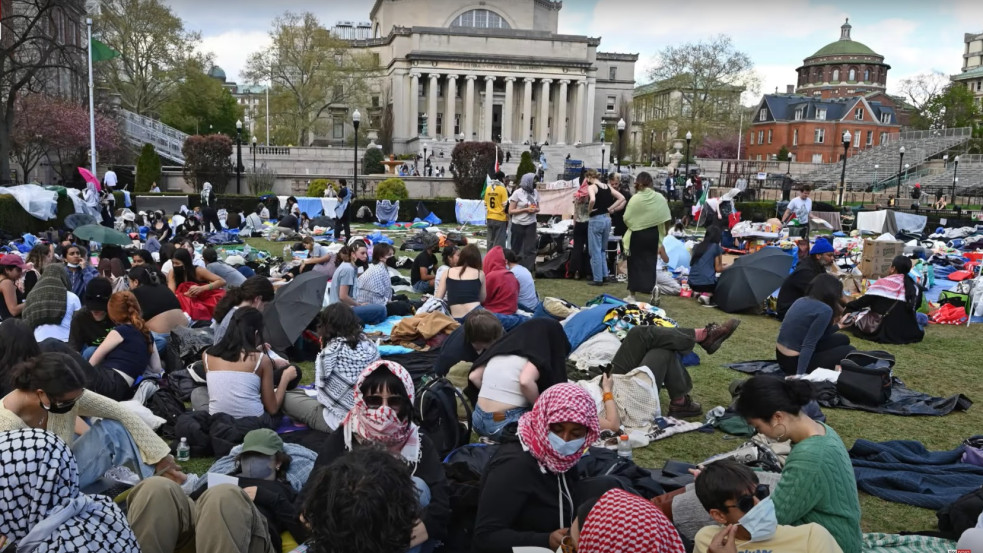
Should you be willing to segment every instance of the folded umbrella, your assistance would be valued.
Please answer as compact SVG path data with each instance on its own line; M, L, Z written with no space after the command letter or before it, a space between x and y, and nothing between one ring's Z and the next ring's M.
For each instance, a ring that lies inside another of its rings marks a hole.
M751 254L737 258L734 263L721 274L714 293L713 300L721 310L730 313L740 312L760 305L762 301L779 288L788 276L793 260L792 256L780 248L768 247Z
M95 217L87 213L75 213L65 218L65 225L68 229L72 230L85 225L93 225L98 223Z
M282 352L289 348L300 336L321 310L325 291L328 281L327 275L317 271L309 271L298 276L278 291L273 301L264 311L264 332L266 340L274 350Z
M132 244L132 240L128 235L114 229L100 225L94 224L88 224L74 228L73 233L79 239L90 241L94 241L103 244L110 244L123 246Z

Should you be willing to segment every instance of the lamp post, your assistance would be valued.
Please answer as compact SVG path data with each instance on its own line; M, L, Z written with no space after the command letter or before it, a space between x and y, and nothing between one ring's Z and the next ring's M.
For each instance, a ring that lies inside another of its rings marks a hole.
M959 209L956 199L956 190L958 181L957 172L958 172L959 156L958 155L954 157L954 171L952 189L952 194L953 210L954 208L957 212Z
M871 188L872 192L876 186L878 178L878 176L879 164L875 164L874 169L874 174Z
M905 153L905 147L901 146L899 149L899 159L898 182L898 187L900 187L900 183L902 175L903 167L903 160Z
M692 139L692 134L689 130L685 135L686 145L686 172L684 178L687 182L690 176L689 173L690 148L690 144Z
M354 179L353 180L353 191L357 191L358 186L358 182L357 178L358 174L358 159L357 155L358 147L358 132L361 116L359 111L355 109L352 115L352 121L354 129L354 149L353 172Z
M621 158L623 157L622 152L623 135L626 127L626 122L622 117L617 124L618 140L618 153L617 168L617 172L620 176L620 166Z
M605 155L605 149L603 141L602 140L601 147L601 166L600 171L602 175L604 175Z
M851 143L852 136L849 131L845 131L842 136L842 142L844 149L842 170L841 171L841 178L838 196L838 205L843 206L843 199L845 188L845 174L848 151Z
M256 171L256 162L257 138L254 134L252 137L252 143L253 165L253 173L257 172Z
M241 151L241 136L243 124L241 120L237 120L236 125L236 137L237 153L236 176L236 190L237 194L241 194L241 175L243 169Z
M910 164L906 163L904 166L904 188L906 191L907 187L908 171L910 167ZM900 197L900 192L902 192L903 191L899 189L898 191L899 193L896 197Z
M791 164L793 160L794 154L789 153L787 156L787 173L791 174L790 173Z

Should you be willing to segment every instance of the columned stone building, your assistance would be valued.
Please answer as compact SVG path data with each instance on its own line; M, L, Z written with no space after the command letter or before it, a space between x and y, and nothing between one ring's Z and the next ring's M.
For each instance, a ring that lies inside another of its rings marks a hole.
M598 53L600 38L558 34L558 18L563 2L547 0L375 0L370 13L372 38L351 40L352 46L376 53L384 76L378 88L391 102L393 117L393 139L395 152L417 152L429 141L477 140L522 143L576 144L596 142L602 123L615 116L623 102L630 102L637 54Z

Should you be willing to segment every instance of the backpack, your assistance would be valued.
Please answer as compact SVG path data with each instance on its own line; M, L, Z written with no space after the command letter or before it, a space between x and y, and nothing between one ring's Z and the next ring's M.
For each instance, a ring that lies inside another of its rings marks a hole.
M953 503L937 511L938 525L941 535L947 539L958 540L965 530L975 527L983 509L983 488L979 488L960 497Z
M421 430L434 444L439 454L442 458L455 449L470 442L472 427L471 421L472 409L470 403L465 397L448 379L441 377L434 377L423 385L418 391L415 399L414 410L420 423ZM465 407L466 421L462 422L458 417L458 400Z
M165 423L160 427L158 431L165 440L171 440L176 438L175 426L178 417L186 412L186 407L176 392L168 388L160 388L149 397L145 402L145 406L152 411L155 415L164 419Z

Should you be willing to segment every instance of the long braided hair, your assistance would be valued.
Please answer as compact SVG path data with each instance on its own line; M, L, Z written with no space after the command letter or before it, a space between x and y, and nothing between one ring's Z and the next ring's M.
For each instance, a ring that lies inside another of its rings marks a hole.
M117 324L129 324L136 328L144 337L148 344L148 349L155 347L155 344L143 318L141 308L137 299L133 293L128 291L115 292L110 298L106 309L111 320Z

